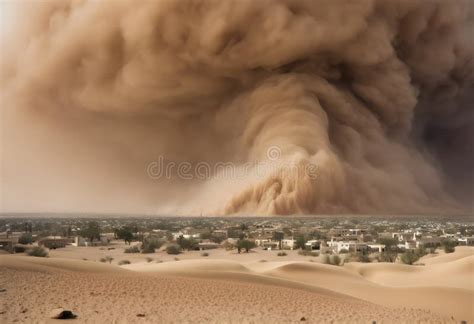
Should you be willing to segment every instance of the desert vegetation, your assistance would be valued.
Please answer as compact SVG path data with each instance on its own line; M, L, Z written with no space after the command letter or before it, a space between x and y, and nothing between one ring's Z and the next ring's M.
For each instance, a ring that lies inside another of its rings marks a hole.
M48 251L44 248L39 246L35 246L27 251L27 255L37 257L47 257L48 255Z
M166 248L167 255L168 254L176 255L181 253L181 247L179 245L175 244L169 244Z

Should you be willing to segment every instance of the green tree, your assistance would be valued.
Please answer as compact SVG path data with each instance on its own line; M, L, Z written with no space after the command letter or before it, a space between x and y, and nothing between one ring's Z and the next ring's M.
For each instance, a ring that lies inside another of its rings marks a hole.
M197 249L198 244L197 241L196 241L192 239L187 239L182 236L181 236L177 239L176 243L184 250L192 250Z
M273 233L272 239L279 242L279 247L281 250L282 246L282 241L284 238L284 233L282 232L277 232L277 231Z
M356 254L356 258L358 262L361 262L366 263L371 262L371 261L368 255L364 253L360 252L359 252Z
M381 253L380 252L379 259L378 257L379 262L387 262L394 263L396 260L398 255L396 252L390 251L385 251Z
M420 256L416 253L413 251L405 251L401 256L401 261L405 264L411 265L417 261L419 260Z
M303 249L305 248L306 238L305 239L304 235L300 235L296 237L295 248L298 249Z
M107 256L102 258L101 257L100 262L106 263L104 262L109 262L110 265L111 263L114 259L114 258L110 256Z
M123 239L125 243L127 243L130 245L134 237L133 233L130 228L122 228L117 231L117 238L119 239Z
M81 236L85 237L89 239L90 243L93 243L94 239L100 240L100 228L99 224L95 221L90 221L84 229L80 231Z
M220 236L212 234L210 237L210 239L212 242L220 244L225 239L221 236Z
M453 253L455 250L455 246L456 246L455 242L448 240L443 240L441 244L443 248L445 253Z
M415 250L414 253L420 258L426 255L427 253L428 255L428 252L424 246L421 246Z
M245 249L246 253L247 253L253 248L256 246L254 241L247 240L243 239L244 240L239 240L237 243L237 247L240 251L240 249Z
M23 244L31 244L33 241L31 233L25 233L21 235L18 240L18 243Z
M385 245L385 249L386 251L391 250L396 250L398 242L396 239L392 238L385 238L385 237L379 239L379 243Z
M141 252L144 253L154 253L155 251L155 249L159 249L165 242L161 239L160 239L153 237L148 237L144 239L143 242L141 246Z

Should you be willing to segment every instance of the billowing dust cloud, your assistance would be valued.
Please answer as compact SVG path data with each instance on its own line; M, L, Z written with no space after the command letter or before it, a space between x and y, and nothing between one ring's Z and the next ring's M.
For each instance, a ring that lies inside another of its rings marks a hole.
M474 118L473 113L473 1L416 0L358 1L309 0L305 1L246 0L224 1L67 1L23 1L8 4L9 10L19 12L13 29L2 39L0 84L2 92L2 210L104 211L196 215L238 214L391 213L472 212ZM162 156L166 161L216 164L224 161L239 168L249 162L268 160L268 147L279 148L278 165L317 166L317 177L301 172L281 173L274 169L259 176L251 170L241 177L211 177L207 179L151 178L146 172L148 164Z

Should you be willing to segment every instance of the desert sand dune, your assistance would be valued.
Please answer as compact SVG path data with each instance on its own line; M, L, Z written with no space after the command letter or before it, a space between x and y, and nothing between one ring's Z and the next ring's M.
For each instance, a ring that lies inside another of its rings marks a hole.
M94 273L70 270L68 266L61 270L56 265L51 267L32 262L29 270L24 269L24 265L17 266L12 257L1 256L1 287L7 291L2 292L1 319L2 323L23 322L55 323L47 318L51 308L62 307L74 310L78 317L74 322L87 323L154 323L158 322L183 323L209 322L222 323L256 323L299 322L303 316L309 322L356 322L365 323L373 321L409 321L413 319L423 322L455 322L449 318L440 316L424 310L396 310L352 298L323 294L314 291L299 289L298 285L284 287L247 281L214 279L211 271L206 278L189 278L166 275L134 273L130 271L116 272L112 275L101 273ZM136 317L141 313L145 317Z
M352 263L340 268L328 265L309 263L291 263L266 272L266 275L293 280L324 288L385 306L400 307L412 307L428 309L436 313L457 318L474 319L473 307L474 303L474 295L473 286L474 274L473 270L474 259L467 257L470 259L461 259L445 264L439 264L429 267L423 267L384 263L376 264L368 264ZM394 282L403 287L390 287L395 286Z
M448 257L444 255L431 258L435 261L429 266L407 266L396 264L366 264L352 263L339 267L304 261L278 261L272 262L202 259L161 262L138 262L120 267L91 261L4 255L0 256L0 288L5 290L0 293L0 323L55 323L49 317L49 311L60 306L72 310L79 316L74 322L81 323L144 323L169 322L262 323L299 322L302 318L311 323L369 323L373 321L389 323L396 322L409 323L458 323L462 320L473 321L474 290L470 282L473 278L472 267L474 260L462 250ZM459 287L464 282L464 288Z
M80 272L103 273L119 273L126 272L126 270L120 267L113 266L105 263L92 262L88 261L54 258L42 258L23 256L17 256L5 255L0 257L0 267L4 267L12 269L29 271L33 268L37 271L73 271Z
M439 263L444 263L461 259L465 257L474 255L474 248L467 246L460 246L456 248L455 253L451 253L447 254L442 251L439 252L439 254L429 254L421 258L419 262L426 265L438 264Z
M140 272L181 272L204 271L229 272L245 272L250 270L236 261L228 260L183 260L179 262L150 263L146 262L131 264L122 266L122 268Z
M408 287L419 286L424 287L431 286L450 287L474 290L474 256L468 256L457 259L443 263L436 262L431 265L425 266L412 266L400 264L388 264L384 263L374 264L349 264L348 266L368 280L387 286Z

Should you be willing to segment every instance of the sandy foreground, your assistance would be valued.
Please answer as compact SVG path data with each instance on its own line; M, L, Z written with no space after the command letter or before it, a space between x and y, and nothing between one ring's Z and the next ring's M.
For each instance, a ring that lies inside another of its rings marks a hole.
M442 323L474 323L474 248L460 247L452 254L429 255L419 261L425 265L412 266L383 263L350 263L340 267L321 264L310 258L299 256L293 250L287 257L278 257L265 251L239 255L222 250L210 251L210 256L205 258L197 253L186 253L179 256L179 261L160 252L153 255L154 261L146 263L144 254L124 255L121 249L106 251L96 248L68 248L51 251L49 258L38 258L21 255L0 255L0 323L52 323L62 321L49 319L50 310L60 307L72 310L78 317L68 322L77 323L196 323L208 322L223 323L294 323L302 321L312 323L330 322L335 323ZM116 255L112 264L105 264L93 260L104 253ZM133 264L122 266L117 265L119 254L121 259L129 259Z

